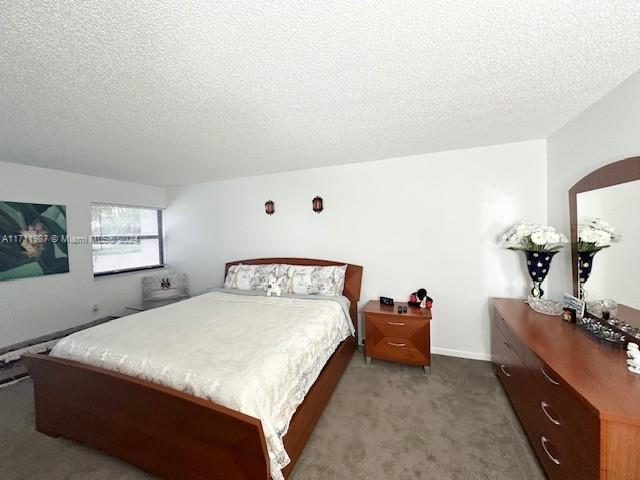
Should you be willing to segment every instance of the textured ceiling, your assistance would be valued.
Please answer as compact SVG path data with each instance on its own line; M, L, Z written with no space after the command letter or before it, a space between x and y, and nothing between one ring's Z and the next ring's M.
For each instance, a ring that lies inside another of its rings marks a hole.
M640 1L598 0L484 0L388 1L336 0L317 2L244 0L50 1L0 0L0 160L161 185L170 185L393 157L409 154L546 137L640 67Z

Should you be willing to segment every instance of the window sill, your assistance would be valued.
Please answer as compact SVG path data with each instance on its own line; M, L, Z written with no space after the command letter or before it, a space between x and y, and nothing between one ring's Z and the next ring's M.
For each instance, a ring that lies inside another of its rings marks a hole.
M121 276L142 273L150 271L162 269L166 269L168 267L165 265L155 265L153 266L141 267L114 271L94 273L94 280L95 280L117 276Z

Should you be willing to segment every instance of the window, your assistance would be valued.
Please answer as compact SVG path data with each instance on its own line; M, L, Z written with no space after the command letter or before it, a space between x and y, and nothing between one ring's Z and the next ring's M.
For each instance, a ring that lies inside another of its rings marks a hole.
M91 225L92 229L92 244L94 277L118 273L164 267L162 218L163 210L115 205L101 204L93 204Z

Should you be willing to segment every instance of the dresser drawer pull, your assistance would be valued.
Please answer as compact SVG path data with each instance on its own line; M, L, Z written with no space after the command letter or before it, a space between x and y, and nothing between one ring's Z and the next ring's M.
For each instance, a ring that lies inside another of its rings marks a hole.
M505 365L500 365L500 369L502 370L503 374L507 376L507 377L511 377L512 374L507 372Z
M542 365L540 369L545 378L552 384L558 386L561 384L549 376L544 367Z
M549 458L554 464L559 465L561 464L560 460L559 460L552 455L551 454L547 448L547 443L549 443L549 441L545 436L541 436L541 444L543 449Z
M512 348L509 343L505 342L503 342L504 347L507 351L511 352L512 350Z
M390 321L389 320L388 325L393 326L405 326L405 323L403 322L392 322Z
M392 346L399 347L405 347L406 345L406 343L398 343L389 341L388 344Z
M546 417L554 424L560 426L561 422L553 417L548 411L548 407L550 407L550 404L544 401L541 401L540 404L542 410Z

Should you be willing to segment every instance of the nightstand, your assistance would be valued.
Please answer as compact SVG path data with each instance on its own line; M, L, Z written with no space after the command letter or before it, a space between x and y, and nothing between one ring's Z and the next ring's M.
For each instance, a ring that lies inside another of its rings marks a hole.
M382 305L377 301L369 301L363 309L365 326L365 353L366 363L370 364L372 358L387 360L422 366L425 373L430 373L431 366L430 349L430 332L431 310L408 306L408 313L398 313L398 305L407 306L407 303L397 303L393 306Z

